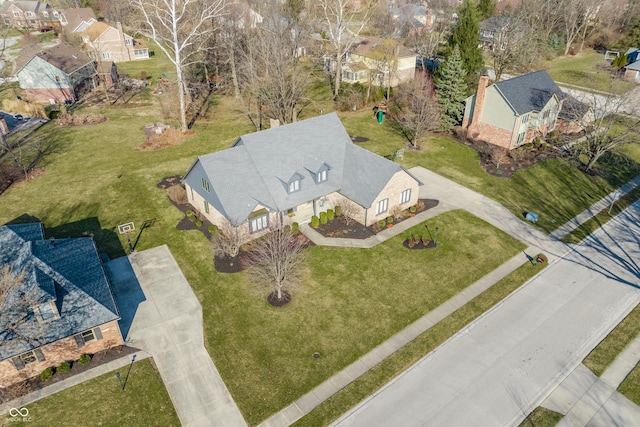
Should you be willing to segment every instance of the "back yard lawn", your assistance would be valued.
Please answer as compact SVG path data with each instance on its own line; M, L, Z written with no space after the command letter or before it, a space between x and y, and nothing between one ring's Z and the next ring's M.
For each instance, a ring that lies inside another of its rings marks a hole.
M611 74L611 68L608 62L604 61L604 54L601 54L591 49L586 49L574 55L560 56L546 63L544 67L552 78L560 84L565 83L606 92L612 92L618 94L624 93L636 87L635 83L619 79L612 79Z

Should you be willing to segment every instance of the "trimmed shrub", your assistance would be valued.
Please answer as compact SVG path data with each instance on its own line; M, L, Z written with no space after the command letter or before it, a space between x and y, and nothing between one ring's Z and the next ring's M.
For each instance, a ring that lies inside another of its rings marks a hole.
M197 220L196 222L196 226L199 227L201 227L203 224L201 220Z
M327 209L327 218L329 221L333 220L335 216L334 211L333 209L329 209L328 211Z
M326 212L321 212L319 218L321 224L326 224L328 221L328 217Z
M53 369L50 367L47 368L41 372L40 377L41 381L47 381L51 379L54 373Z
M386 227L386 222L385 220L381 220L378 222L378 226L382 228Z
M82 365L88 365L91 361L92 357L88 354L82 354L78 360L78 363Z
M299 231L299 224L296 222L294 222L291 227L292 232L293 234L297 234Z
M216 234L218 230L218 227L215 225L210 225L208 228L209 233L212 234Z
M386 220L388 224L390 224L394 222L394 217L392 216L388 216Z
M56 369L56 372L61 373L67 372L71 369L71 365L70 362L63 362L63 363L59 365Z
M319 219L318 217L314 215L311 220L311 225L313 228L317 228L319 225Z
M191 222L195 222L196 220L196 219L195 215L191 214L193 215L189 215L188 217Z
M415 213L417 210L416 206L414 205L415 206L411 206L409 209L411 213Z
M193 216L194 214L195 213L191 210L187 210L186 213L187 216Z
M335 207L335 216L341 216L342 214L342 206L338 205L336 206Z

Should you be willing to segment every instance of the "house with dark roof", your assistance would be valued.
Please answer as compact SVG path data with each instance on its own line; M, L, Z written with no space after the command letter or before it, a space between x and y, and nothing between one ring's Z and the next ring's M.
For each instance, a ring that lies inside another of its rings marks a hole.
M465 109L462 126L467 130L467 136L509 149L528 143L539 137L543 137L555 129L556 122L564 100L566 96L550 77L544 69L510 79L501 81L489 86L487 76L480 76L477 93L465 99Z
M417 203L420 181L399 165L354 144L334 112L333 113L242 136L228 149L198 157L183 178L190 203L214 224L220 226L226 223L242 228L254 239L271 227L309 222L311 217L336 206L349 204L357 209L352 218L365 225L370 225L390 215L397 209L405 209Z
M347 83L354 83L371 84L384 87L389 86L394 87L402 83L414 81L417 55L409 49L394 39L385 39L374 37L368 37L360 42L346 55L346 59L342 67L342 80Z
M84 353L94 353L123 343L118 323L120 317L109 282L92 238L45 239L42 223L0 226L0 268L10 268L14 277L21 276L22 280L14 280L12 285L2 285L0 304L2 314L0 321L0 386L3 387L38 374L48 367L55 367L65 361L76 360Z
M16 74L21 87L27 96L31 101L54 103L74 102L84 94L96 87L96 63L83 52L66 43L61 43L51 48L32 55L18 70Z
M512 21L512 18L508 16L495 15L479 23L480 31L480 40L484 46L486 48L492 51L495 49L504 49L507 42L507 34Z

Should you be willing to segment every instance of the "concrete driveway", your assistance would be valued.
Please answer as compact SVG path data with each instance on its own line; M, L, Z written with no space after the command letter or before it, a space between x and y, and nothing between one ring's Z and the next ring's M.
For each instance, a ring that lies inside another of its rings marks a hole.
M338 420L336 426L491 426L516 426L537 406L580 364L582 360L640 301L640 203L639 201L590 237L566 257L554 263L517 291ZM611 423L602 425L616 425L615 414L611 414ZM640 419L635 419L632 425L640 425Z
M113 288L123 319L121 326L129 345L151 353L183 426L247 426L245 421L227 389L204 346L202 308L199 302L166 245L135 253L126 258L122 258L108 263L111 277L116 278Z

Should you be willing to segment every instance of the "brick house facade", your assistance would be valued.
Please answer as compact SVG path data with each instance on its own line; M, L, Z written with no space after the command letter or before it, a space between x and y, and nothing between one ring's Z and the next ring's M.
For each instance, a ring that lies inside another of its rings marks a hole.
M251 239L256 238L275 226L309 222L313 216L347 203L357 206L353 219L368 226L392 214L395 209L405 209L417 203L421 182L399 165L353 144L336 114L334 113L239 137L232 148L199 157L186 173L183 179L189 202L212 223L219 226L230 223Z
M529 143L539 137L543 137L555 129L556 123L564 100L566 96L544 70L540 70L488 86L489 78L485 75L480 77L477 93L466 99L462 127L467 130L468 137L510 149Z

